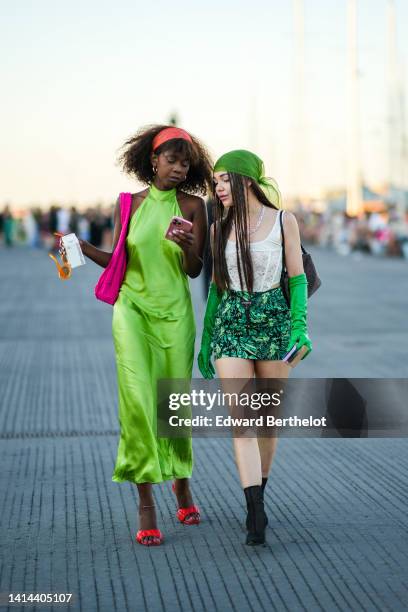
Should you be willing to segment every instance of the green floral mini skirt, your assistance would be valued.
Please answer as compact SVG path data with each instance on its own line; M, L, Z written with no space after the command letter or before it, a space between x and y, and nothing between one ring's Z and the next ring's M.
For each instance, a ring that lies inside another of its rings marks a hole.
M290 312L280 287L277 287L265 292L253 292L229 290L224 292L216 314L212 342L213 356L215 360L221 357L226 356L258 360L280 360L286 353L290 337L291 327Z

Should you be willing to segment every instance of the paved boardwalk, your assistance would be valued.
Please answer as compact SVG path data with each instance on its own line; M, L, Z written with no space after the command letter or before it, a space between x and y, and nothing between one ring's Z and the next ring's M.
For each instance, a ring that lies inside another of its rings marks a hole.
M162 547L147 549L133 543L136 526L136 498L134 486L111 482L118 436L114 354L110 332L112 308L93 299L93 287L99 270L90 262L67 283L60 282L44 251L11 251L0 250L0 431L1 595L10 592L74 593L74 603L68 609L85 611L162 610L325 610L406 610L408 600L407 569L408 553L408 446L405 439L335 439L281 440L266 495L269 517L266 548L244 547L243 504L229 439L195 439L196 465L192 484L195 497L203 512L202 525L184 528L175 519L175 502L168 483L156 489L159 521L166 539ZM315 346L314 356L305 360L303 376L406 376L406 362L400 363L406 349L405 262L344 258L318 251L325 288L311 302L311 328ZM203 310L199 280L193 283L198 322ZM388 349L392 343L398 358L392 364ZM38 605L35 610L68 608Z

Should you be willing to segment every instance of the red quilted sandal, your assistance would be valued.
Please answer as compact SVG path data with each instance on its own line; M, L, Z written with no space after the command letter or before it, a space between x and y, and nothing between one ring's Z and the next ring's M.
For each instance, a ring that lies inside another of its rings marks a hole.
M194 505L184 508L178 508L176 515L178 519L182 524L189 525L200 524L200 512L198 506ZM173 491L175 494L175 484L173 481L172 486Z
M147 530L140 530L137 532L136 539L138 543L147 546L156 546L161 545L164 539L163 535L159 529L149 529ZM149 538L146 541L145 538Z
M199 508L195 505L185 508L179 508L176 515L180 522L186 525L192 525L200 523L200 515Z

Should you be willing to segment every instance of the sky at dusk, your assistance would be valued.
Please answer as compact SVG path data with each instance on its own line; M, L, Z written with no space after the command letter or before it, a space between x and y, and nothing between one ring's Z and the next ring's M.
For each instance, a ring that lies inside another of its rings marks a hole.
M181 125L203 140L214 157L234 148L250 148L264 158L268 174L276 178L285 197L293 190L294 97L293 68L293 4L291 0L265 0L193 3L181 0L170 3L159 0L154 2L91 0L15 0L1 5L0 40L2 59L0 205L8 201L14 206L47 205L52 201L86 203L115 200L119 191L136 190L138 186L121 172L115 162L119 146L143 124L167 122L170 114L176 111ZM318 195L324 188L344 186L346 175L346 0L305 0L305 58L306 160L304 169L310 195ZM365 180L374 185L386 180L386 99L386 0L358 0L358 33L362 169ZM408 1L394 0L397 17L397 42L403 80L407 82L408 32Z

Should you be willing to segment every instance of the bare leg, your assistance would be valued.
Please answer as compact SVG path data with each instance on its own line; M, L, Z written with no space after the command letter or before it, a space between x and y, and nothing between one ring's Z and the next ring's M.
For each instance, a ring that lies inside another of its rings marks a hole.
M139 496L139 519L140 529L143 530L157 529L157 524L154 501L152 483L143 483L137 485ZM143 540L144 543L149 543L153 542L154 538L153 536L146 536Z
M249 437L251 433L246 437L233 437L235 457L240 479L243 488L261 484L261 461L259 449L256 437ZM252 379L254 375L254 365L252 361L233 357L223 357L215 361L218 377L223 379L223 392L239 392L236 382L229 382L229 379L242 379L245 381ZM243 383L242 388L246 385Z
M270 437L258 437L257 440L260 454L261 466L262 478L268 478L271 468L277 445L277 436L272 436Z
M189 485L189 479L186 478L182 479L175 479L175 493L177 497L178 505L179 508L187 508L193 506L194 504L192 496ZM186 515L186 520L199 519L199 513L193 512Z
M257 443L257 438L252 435L252 437L234 437L234 447L236 462L240 478L241 484L244 489L251 486L261 485L262 481L261 466L261 461L259 447Z
M288 378L291 368L285 363L281 361L256 361L255 366L255 373L257 378L279 378L281 379ZM259 437L257 440L259 448L261 464L262 478L268 478L268 477L272 464L277 445L277 439L276 435L272 435L269 437Z

